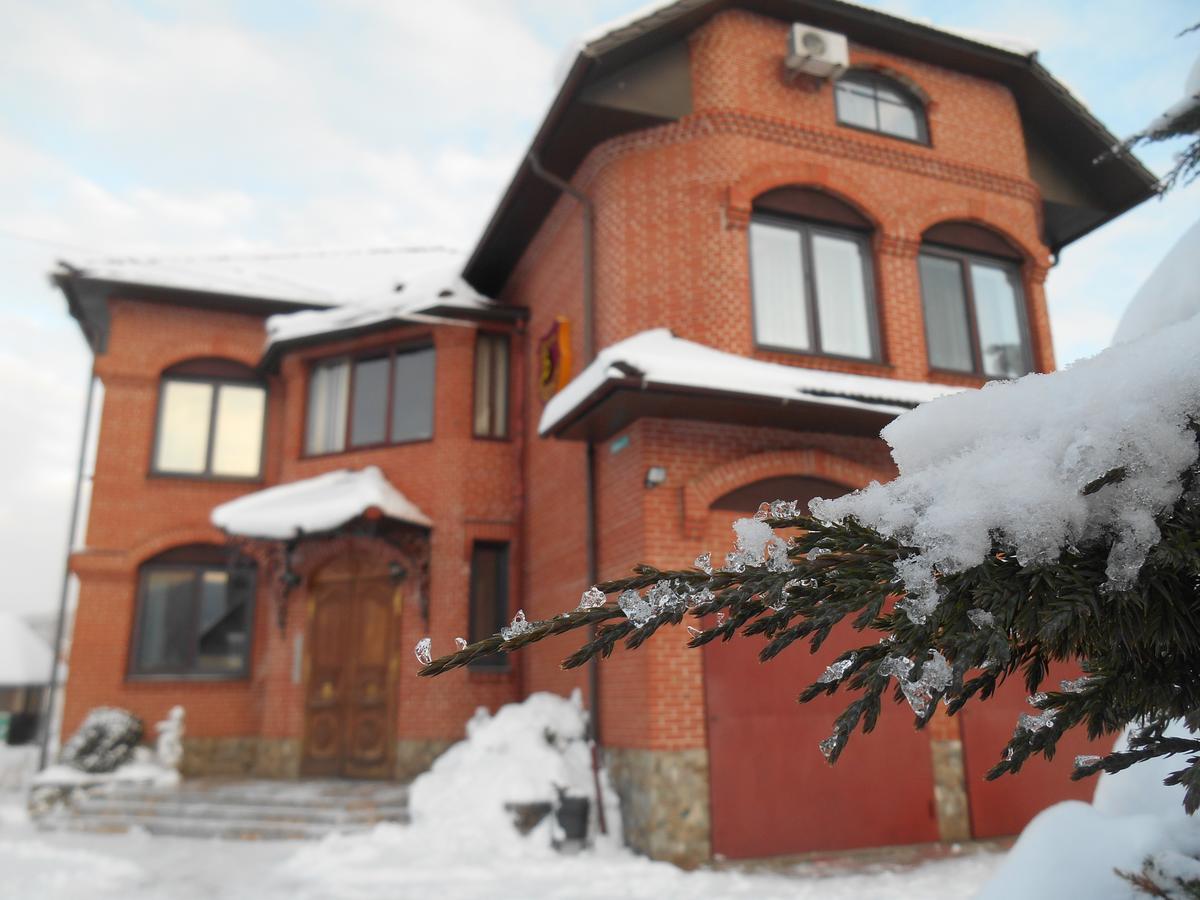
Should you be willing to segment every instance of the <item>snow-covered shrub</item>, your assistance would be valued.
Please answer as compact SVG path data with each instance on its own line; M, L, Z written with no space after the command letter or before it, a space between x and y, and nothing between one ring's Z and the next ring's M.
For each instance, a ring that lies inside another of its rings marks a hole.
M135 749L141 742L144 732L143 724L139 718L124 709L99 707L90 711L80 727L64 746L60 755L60 762L86 773L110 773L133 759Z

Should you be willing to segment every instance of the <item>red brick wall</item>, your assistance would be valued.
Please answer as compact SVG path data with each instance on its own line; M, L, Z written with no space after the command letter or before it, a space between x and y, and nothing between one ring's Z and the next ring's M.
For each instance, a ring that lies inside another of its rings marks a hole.
M306 592L302 586L290 597L286 635L277 629L273 587L260 577L250 677L233 682L130 681L125 676L134 613L138 566L150 556L182 544L225 540L208 522L212 507L268 484L292 481L335 469L375 465L432 519L429 621L422 619L414 580L408 587L398 640L397 737L412 739L461 737L465 721L479 704L494 708L517 697L520 674L454 673L434 681L416 678L412 649L422 636L432 636L435 654L453 650L453 637L467 634L468 584L471 544L476 539L511 541L514 561L521 553L522 480L518 462L525 404L515 386L524 382L524 359L514 353L512 441L474 439L471 419L475 327L468 325L397 329L285 357L280 372L271 377L265 471L262 485L149 476L161 371L176 362L199 357L224 357L255 365L261 354L265 332L261 318L113 299L110 305L112 326L108 352L97 359L97 372L106 388L86 551L75 555L72 565L82 580L66 693L65 730L72 731L90 708L103 704L124 706L153 724L176 702L187 707L189 735L200 737L242 736L299 737L303 732L302 685L292 684L293 641L306 632ZM416 337L432 338L436 352L434 440L394 447L301 458L308 360L377 345L387 346ZM515 609L520 605L518 565L513 567L511 592Z
M1054 367L1043 288L1049 255L1039 238L1040 195L1029 177L1017 106L1006 87L852 44L852 64L881 68L904 80L928 100L931 147L837 126L830 83L813 90L787 79L780 66L788 25L738 10L710 19L690 37L694 112L679 122L612 139L596 148L575 173L572 182L594 200L596 216L596 347L603 347L646 329L668 325L678 336L761 360L886 377L979 385L979 379L929 371L916 261L920 235L938 221L967 220L1000 231L1024 257L1022 273L1036 367L1046 372ZM721 559L729 547L699 548L709 503L726 490L786 471L857 485L894 472L882 441L674 421L642 421L626 430L630 446L613 456L611 440L597 447L600 578L619 576L638 560L665 566L688 565L701 548ZM747 229L754 196L785 184L824 189L853 204L874 224L873 256L884 361L869 363L757 350L753 343ZM572 607L585 584L583 499L584 449L581 444L536 438L536 417L542 406L531 382L525 388L531 408L527 457L526 610L541 618ZM601 665L604 741L610 745L667 749L701 747L705 744L701 655L684 649L684 634L661 634L636 653L617 652ZM582 368L581 217L575 200L561 198L505 285L503 299L531 309L530 347L559 314L572 320L576 371ZM556 665L579 641L567 638L532 647L524 661L526 690L562 690L581 683L582 674L561 673ZM667 483L651 491L641 483L649 465L666 466Z

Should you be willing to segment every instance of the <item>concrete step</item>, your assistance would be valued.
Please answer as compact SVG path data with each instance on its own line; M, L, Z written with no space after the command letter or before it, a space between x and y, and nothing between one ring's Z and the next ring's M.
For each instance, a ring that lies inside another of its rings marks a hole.
M135 816L159 816L169 818L194 818L224 820L240 820L247 819L272 822L297 822L328 826L351 825L371 825L383 821L408 821L408 804L381 806L360 806L355 808L319 807L307 808L289 804L227 803L170 798L140 799L117 795L99 794L82 799L74 808L74 815L81 816L124 815Z
M96 832L120 832L139 827L151 834L201 838L280 840L315 839L334 833L366 830L385 821L406 824L409 820L407 785L329 780L289 782L252 780L196 779L171 788L124 784L77 792L70 803L38 822L40 829Z
M94 833L118 833L140 828L153 835L230 840L315 840L335 832L365 830L365 828L333 828L295 823L287 824L254 820L209 820L186 817L96 815L92 816L70 816L40 825L46 830L59 830Z

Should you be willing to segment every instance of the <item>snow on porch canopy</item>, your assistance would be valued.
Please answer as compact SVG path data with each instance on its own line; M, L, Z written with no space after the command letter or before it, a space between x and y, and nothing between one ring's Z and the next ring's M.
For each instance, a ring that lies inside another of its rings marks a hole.
M602 350L596 359L546 404L539 423L539 435L603 440L639 417L682 418L806 428L831 428L872 435L894 417L926 401L961 390L952 386L824 371L750 359L676 337L666 328L645 331Z
M372 510L392 519L429 528L433 522L414 504L386 480L378 467L370 466L358 471L338 470L314 477L265 489L217 506L210 515L213 524L228 534L250 538L286 540L308 534L329 532Z

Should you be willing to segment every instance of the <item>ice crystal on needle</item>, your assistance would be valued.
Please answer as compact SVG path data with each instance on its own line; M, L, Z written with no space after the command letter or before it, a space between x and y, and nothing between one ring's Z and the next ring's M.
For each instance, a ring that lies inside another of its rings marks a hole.
M415 658L423 665L428 665L432 662L431 641L431 637L423 637L416 645L414 649Z
M465 649L468 645L467 640L461 637L456 637L455 642L456 648L460 651Z
M967 616L971 623L980 629L991 627L996 623L994 617L990 612L980 609L972 609L967 612Z
M708 575L712 575L713 571L711 557L711 553L705 552L695 558L693 565Z
M629 589L621 593L618 599L618 605L632 625L638 628L643 627L653 616L654 610L650 603L635 590Z
M606 601L606 596L597 586L592 586L582 594L577 610L585 610L599 607L604 605Z
M835 683L840 681L852 666L856 657L854 653L845 659L835 662L827 667L823 673L818 679L818 683Z
M501 637L506 641L511 640L532 630L534 625L528 621L522 608L517 613L509 625L501 629Z

